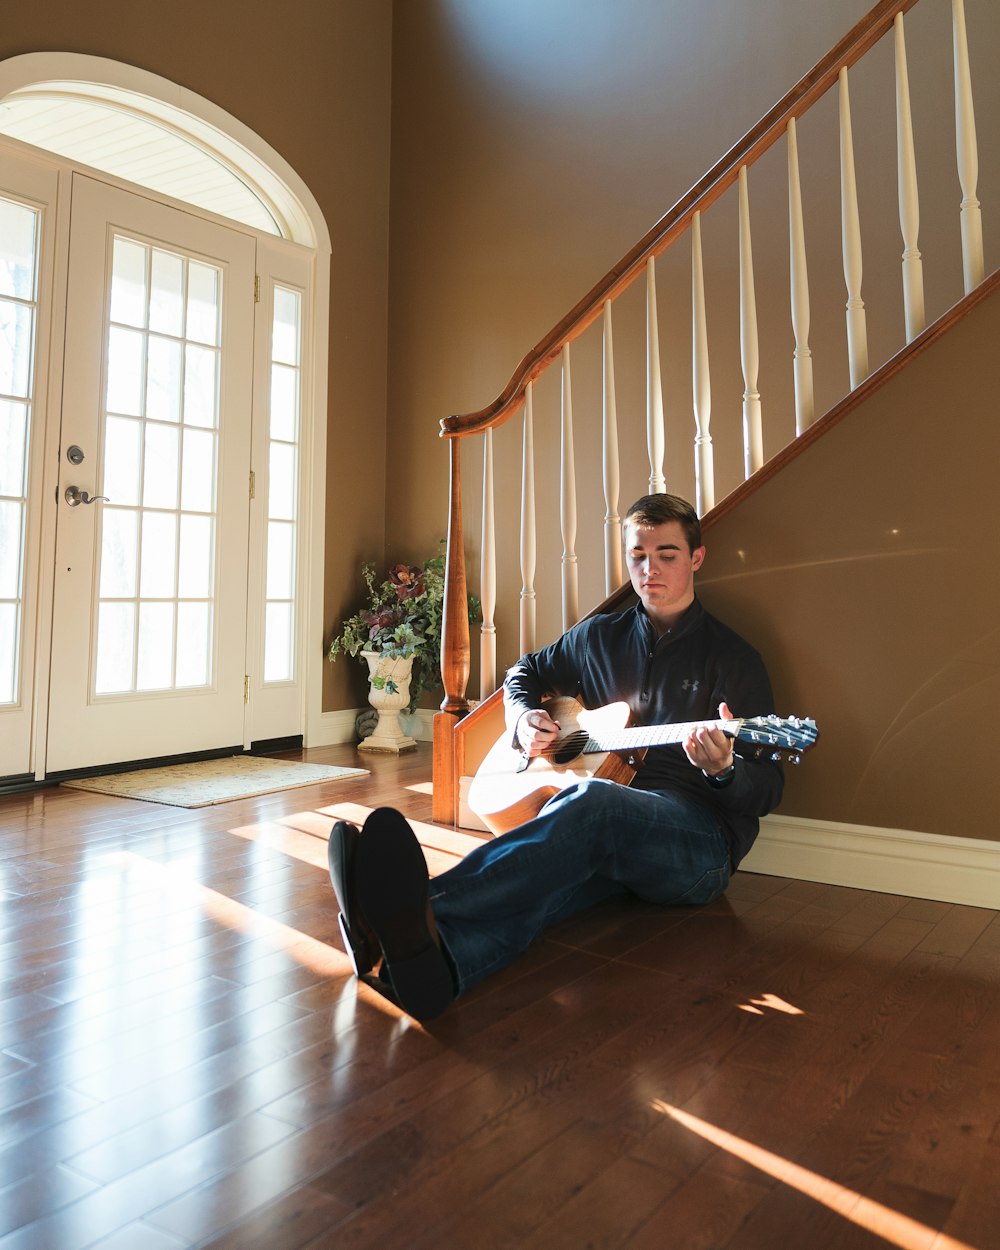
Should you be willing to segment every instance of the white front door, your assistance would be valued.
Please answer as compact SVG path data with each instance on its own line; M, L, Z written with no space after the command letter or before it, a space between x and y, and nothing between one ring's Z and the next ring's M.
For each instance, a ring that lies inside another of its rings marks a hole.
M241 745L244 729L255 240L246 234L74 173L60 450L47 760L47 772Z

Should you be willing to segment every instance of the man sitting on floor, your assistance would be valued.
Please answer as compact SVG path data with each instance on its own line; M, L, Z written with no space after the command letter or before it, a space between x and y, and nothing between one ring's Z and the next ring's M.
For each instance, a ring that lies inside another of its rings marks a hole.
M777 762L734 751L734 741L710 722L716 717L755 716L773 712L772 690L762 659L750 645L703 609L694 592L694 575L706 558L697 513L676 495L645 495L628 509L623 525L630 579L640 602L626 612L588 617L551 645L518 661L505 677L506 724L524 754L539 756L556 741L560 729L541 705L547 695L571 695L589 709L625 700L634 726L698 721L681 745L650 747L630 787L597 778L574 783L549 800L536 817L480 847L430 882L420 844L402 815L392 807L374 810L361 828L338 821L330 835L329 859L344 941L360 977L370 972L381 957L380 983L405 1011L420 1020L432 1019L477 982L513 961L549 926L597 902L625 892L663 905L708 903L719 896L756 837L759 817L776 807L784 778Z

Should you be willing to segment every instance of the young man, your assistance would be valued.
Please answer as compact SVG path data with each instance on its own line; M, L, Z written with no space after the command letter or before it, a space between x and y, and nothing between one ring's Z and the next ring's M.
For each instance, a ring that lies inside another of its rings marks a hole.
M552 745L560 730L541 705L547 695L571 695L589 709L625 700L635 726L699 722L681 745L649 748L630 787L603 780L586 780L561 791L525 824L477 848L456 866L429 882L423 854L405 819L392 808L376 809L361 830L342 821L335 824L330 841L330 870L341 911L341 932L360 976L382 959L380 981L406 1012L422 1020L437 1016L456 997L521 954L545 928L599 901L625 892L660 904L704 904L719 896L758 832L758 819L778 804L784 782L779 764L734 751L734 742L707 721L769 714L774 710L769 680L759 653L700 606L693 580L705 557L697 514L684 499L664 494L643 497L631 506L622 524L631 581L640 602L627 612L589 617L549 646L516 662L505 678L506 721L518 746L531 757Z

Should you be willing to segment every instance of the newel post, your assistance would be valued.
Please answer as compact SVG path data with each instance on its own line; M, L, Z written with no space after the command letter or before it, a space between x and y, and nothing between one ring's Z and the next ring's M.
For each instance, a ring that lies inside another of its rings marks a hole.
M433 736L433 783L432 820L453 825L457 817L458 779L456 765L454 728L459 720L469 709L466 693L470 670L470 640L462 513L461 476L461 440L453 437L450 441L450 484L445 587L443 610L441 668L445 696L434 719Z

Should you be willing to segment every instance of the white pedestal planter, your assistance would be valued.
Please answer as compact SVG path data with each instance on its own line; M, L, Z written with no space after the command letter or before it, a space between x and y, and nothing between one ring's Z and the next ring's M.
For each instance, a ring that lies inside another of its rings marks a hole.
M410 677L414 657L392 658L376 652L363 651L362 654L368 664L370 677L369 702L378 713L378 722L373 732L359 744L358 750L392 753L396 754L416 748L417 741L406 734L400 722L400 711L409 704Z

